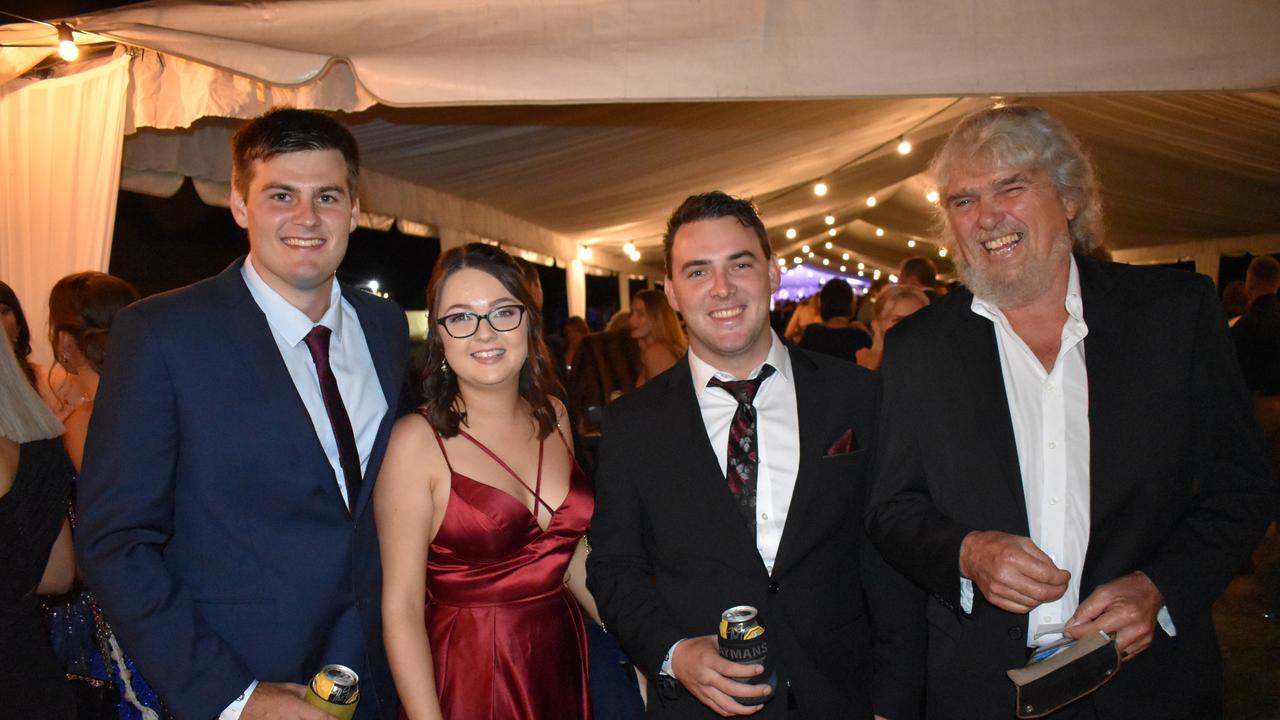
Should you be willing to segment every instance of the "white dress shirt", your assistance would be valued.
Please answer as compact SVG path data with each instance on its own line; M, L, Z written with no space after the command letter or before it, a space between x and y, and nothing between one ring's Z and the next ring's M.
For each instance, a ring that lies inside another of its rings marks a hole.
M1079 603L1081 579L1090 532L1090 505L1088 389L1084 339L1089 332L1084 319L1077 265L1071 257L1065 307L1068 317L1062 329L1060 346L1051 371L1047 371L996 305L975 297L970 308L994 323L1000 362L1017 451L1031 540L1059 567L1071 573L1067 591L1060 599L1039 605L1029 613L1027 643L1029 647L1061 639L1061 632L1045 632L1068 621Z
M265 315L277 347L307 412L334 474L333 479L344 502L350 507L336 439L324 403L315 365L304 339L315 325L324 325L332 331L330 339L330 365L352 426L360 459L361 474L365 473L380 423L388 408L388 402L381 388L363 330L354 308L341 295L340 285L335 280L331 285L329 307L318 323L312 321L267 284L255 270L251 257L246 257L242 270L242 276L255 302ZM254 680L248 689L219 714L219 720L237 720L258 682Z
M774 367L775 372L761 383L753 404L756 409L758 458L756 512L756 546L767 571L772 573L797 478L800 456L800 444L796 393L789 353L776 334L771 331L772 341L767 358L743 379L718 370L689 350L688 357L695 392L709 442L717 457L722 476L726 474L729 432L739 403L726 390L707 386L713 377L726 381L754 379L766 363ZM669 661L678 641L670 650L660 672L674 677Z

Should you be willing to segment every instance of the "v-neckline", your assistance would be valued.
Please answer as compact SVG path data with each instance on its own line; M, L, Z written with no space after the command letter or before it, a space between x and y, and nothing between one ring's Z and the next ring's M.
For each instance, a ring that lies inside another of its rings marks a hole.
M524 505L520 498L496 486L481 482L475 478L454 471L454 475L460 475L475 484L490 488L509 498L523 509L544 534L552 525L559 507L553 508L541 495L542 473L545 456L545 437L539 439L539 450L535 486L531 487L496 453L460 427L458 433L486 454L522 486L532 493L534 502L532 509ZM543 527L538 520L538 511L539 505L547 509L549 517L547 526ZM562 507L568 499L568 493L560 505Z

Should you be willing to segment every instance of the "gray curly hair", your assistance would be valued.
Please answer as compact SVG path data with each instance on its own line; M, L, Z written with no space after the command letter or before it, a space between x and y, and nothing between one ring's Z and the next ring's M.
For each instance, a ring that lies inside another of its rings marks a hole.
M1049 177L1061 199L1075 203L1078 212L1067 224L1075 252L1088 254L1103 243L1103 215L1099 183L1093 165L1077 138L1058 121L1039 108L1028 105L1008 105L976 111L962 119L931 163L928 173L941 193L958 167L978 167L986 169L1033 169L1043 172ZM949 246L953 239L945 217L945 197L939 201L937 231Z

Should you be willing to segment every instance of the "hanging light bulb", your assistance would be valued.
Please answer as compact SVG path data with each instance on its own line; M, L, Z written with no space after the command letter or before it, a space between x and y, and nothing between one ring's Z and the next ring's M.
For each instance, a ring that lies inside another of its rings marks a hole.
M865 275L865 271L860 269L856 272L859 277L864 277Z
M628 242L623 245L623 253L629 256L636 252L636 248L634 243Z
M811 259L815 257L815 253L811 251L807 253L807 256Z
M836 236L838 232L837 229L833 228L828 231L829 236L834 237ZM830 247L830 243L827 243L828 247Z
M802 253L806 253L810 252L810 246L807 244L803 245L802 246L801 251Z
M907 241L907 247L912 248L916 247L916 241L913 239L911 239Z
M824 266L829 266L830 262L829 259L825 258L821 261Z
M876 280L880 279L882 272L878 269L877 269L873 271L873 279L877 279Z
M900 137L900 141L897 146L898 153L902 155L906 155L910 153L912 149L912 144L904 137Z
M847 261L851 258L850 257L849 253L843 253L842 256L842 260Z
M873 196L869 196L866 201L866 205L869 207L875 207L877 203L877 199Z
M58 54L64 60L70 62L76 60L79 56L79 50L74 40L71 29L66 23L58 23L56 26L59 48Z
M828 185L824 182L817 182L813 187L814 194L820 197L826 195L828 191Z
M939 194L937 190L930 190L926 195L927 201L931 203L937 203L939 199Z
M890 283L894 283L895 285L898 281L898 277L894 274L891 274L890 273L889 278Z
M832 215L827 215L824 220L828 226L834 225L837 219Z
M787 261L783 258L778 258L778 265L781 266L785 267Z
M845 265L841 265L839 268L842 273L847 271L847 269Z
M833 243L829 241L824 244L825 249L832 249L833 245Z
M589 260L592 256L593 252L591 248L586 246L581 246L578 251L578 258L583 261Z
M799 264L802 262L802 258L800 256L796 256L792 259L794 264Z
M939 257L941 257L945 258L947 255L947 249L944 247L940 248L939 247L938 253Z
M638 250L634 250L630 253L628 253L628 257L634 262L640 261L641 255Z
M875 231L875 235L878 237L884 237L885 233L884 229L879 227L877 227Z
M787 229L785 234L788 239L795 239L797 235L796 229L792 227Z
M865 269L865 263L861 262L857 263L857 267L860 271Z

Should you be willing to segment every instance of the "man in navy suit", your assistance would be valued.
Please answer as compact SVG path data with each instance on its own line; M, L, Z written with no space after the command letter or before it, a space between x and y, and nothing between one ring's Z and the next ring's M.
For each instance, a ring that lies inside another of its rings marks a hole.
M302 701L303 684L326 663L352 667L362 678L358 718L394 718L396 702L381 637L379 555L368 499L397 409L407 357L407 322L399 307L336 282L335 275L357 221L358 152L353 136L332 118L312 112L278 108L246 124L233 138L232 214L248 234L250 253L216 277L137 303L118 315L90 428L79 489L77 547L81 569L117 635L169 708L182 720L285 718L321 720L327 716Z

